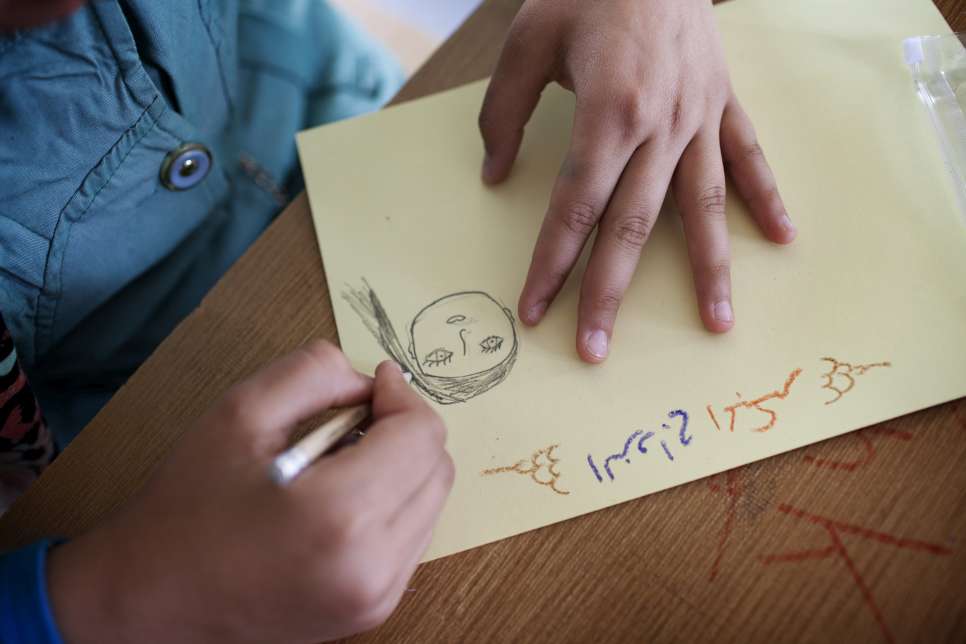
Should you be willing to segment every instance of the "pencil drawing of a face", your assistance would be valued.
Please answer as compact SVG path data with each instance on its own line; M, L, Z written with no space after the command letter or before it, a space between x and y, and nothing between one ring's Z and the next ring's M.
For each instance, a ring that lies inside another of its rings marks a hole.
M487 294L480 292L467 292L444 297L421 310L412 323L411 332L410 356L417 361L425 374L442 377L464 376L486 371L499 365L514 349L515 338L512 314Z
M389 356L412 375L414 385L427 396L441 404L464 402L493 388L508 376L516 360L518 345L513 315L510 310L482 291L466 291L445 296L427 305L415 315L409 328L408 346L404 347L377 295L363 279L364 289L348 287L343 296Z

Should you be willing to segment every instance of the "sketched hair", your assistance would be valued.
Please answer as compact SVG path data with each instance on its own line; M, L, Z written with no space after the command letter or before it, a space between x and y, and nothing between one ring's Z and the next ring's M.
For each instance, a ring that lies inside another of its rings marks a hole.
M364 278L363 289L357 289L347 285L341 296L350 305L373 336L391 358L412 375L412 382L427 396L441 404L463 403L504 381L511 371L517 357L517 340L514 322L511 313L506 313L513 333L512 344L506 358L498 364L481 372L456 376L438 376L425 373L416 358L401 343L389 317L376 294ZM488 293L476 292L492 300ZM419 312L424 310L441 300L436 300Z

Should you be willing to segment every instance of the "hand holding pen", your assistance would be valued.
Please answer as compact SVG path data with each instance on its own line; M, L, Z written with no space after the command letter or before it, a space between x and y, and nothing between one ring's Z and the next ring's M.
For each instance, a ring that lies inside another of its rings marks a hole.
M275 362L232 389L189 430L143 490L138 501L95 530L52 550L47 564L51 601L65 639L99 641L194 641L212 633L227 641L319 641L337 638L371 628L385 620L397 604L425 550L454 478L453 464L444 447L445 431L441 419L408 384L395 363L380 364L373 379L354 372L340 350L327 343L313 343ZM294 425L328 410L369 403L372 417L364 439L317 459L282 487L267 475L275 459L287 449ZM99 624L111 632L90 633ZM103 582L92 588L93 577Z

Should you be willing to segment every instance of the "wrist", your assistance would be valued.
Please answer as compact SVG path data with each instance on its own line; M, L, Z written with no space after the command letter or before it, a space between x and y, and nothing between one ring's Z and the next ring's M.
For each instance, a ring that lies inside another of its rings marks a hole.
M197 598L198 587L188 576L185 569L172 566L164 548L158 542L149 547L143 539L116 523L110 523L76 540L55 548L49 552L47 564L48 595L52 613L65 642L73 644L151 643L225 641L222 633L216 633L204 619L212 609Z
M132 598L123 591L124 584L118 575L116 557L108 547L103 547L104 535L96 531L77 540L54 547L48 553L46 578L49 602L57 626L65 641L74 644L123 642L140 640L132 626L130 612L125 608Z

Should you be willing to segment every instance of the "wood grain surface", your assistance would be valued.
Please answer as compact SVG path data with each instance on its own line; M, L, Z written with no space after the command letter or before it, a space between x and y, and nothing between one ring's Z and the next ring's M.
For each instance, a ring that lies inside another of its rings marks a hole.
M960 400L732 471L424 565L418 571L397 612L384 626L358 639L390 642L467 641L966 641L966 401ZM295 200L14 507L0 521L0 550L46 535L74 536L91 527L134 494L183 431L227 386L311 338L336 338L336 331L305 195ZM400 91L398 102L488 76L520 0L488 0ZM955 29L966 30L966 0L935 1Z

